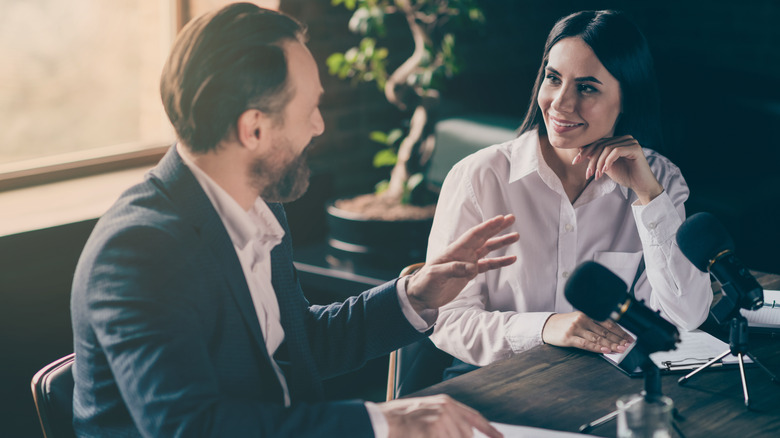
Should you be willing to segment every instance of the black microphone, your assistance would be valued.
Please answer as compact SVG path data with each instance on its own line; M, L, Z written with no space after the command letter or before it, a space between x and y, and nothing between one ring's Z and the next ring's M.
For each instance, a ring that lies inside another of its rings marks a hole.
M575 269L565 286L565 296L572 305L596 321L603 321L610 318L637 336L637 345L647 354L659 351L674 350L680 338L677 328L643 303L628 295L626 283L608 269L596 262L586 261Z
M734 254L734 243L724 226L712 215L708 213L697 213L686 219L677 231L676 240L681 251L698 269L704 272L710 272L720 283L724 292L724 298L728 300L732 307L738 306L745 309L754 310L763 307L763 289L749 271ZM720 323L719 315L712 313Z

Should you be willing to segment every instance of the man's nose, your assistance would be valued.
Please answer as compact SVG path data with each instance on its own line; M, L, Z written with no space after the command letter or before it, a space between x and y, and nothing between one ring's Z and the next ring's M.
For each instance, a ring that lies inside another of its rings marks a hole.
M314 136L319 136L324 132L325 126L323 117L318 107L313 117Z

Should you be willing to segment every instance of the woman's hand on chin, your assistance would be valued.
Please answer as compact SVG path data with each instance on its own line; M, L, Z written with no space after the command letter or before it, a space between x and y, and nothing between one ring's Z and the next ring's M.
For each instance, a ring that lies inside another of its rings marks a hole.
M646 159L641 146L638 141L628 134L624 136L603 138L589 145L580 148L580 152L571 163L575 164L587 159L586 179L592 177L598 179L606 174L617 183L634 191L642 204L647 204L663 192L663 188L653 174Z

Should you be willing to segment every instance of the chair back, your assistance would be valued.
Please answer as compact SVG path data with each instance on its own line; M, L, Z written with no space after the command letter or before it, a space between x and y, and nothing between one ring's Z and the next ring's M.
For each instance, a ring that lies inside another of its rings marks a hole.
M404 396L442 381L443 371L452 365L453 357L438 348L427 338L393 351L390 355L386 399L390 400ZM424 266L424 263L418 263L408 266L401 271L400 276L411 275Z
M45 438L75 438L75 433L72 424L72 416L74 381L71 369L76 355L70 354L46 366L36 373L31 382L33 398L43 433Z
M388 400L402 397L442 381L444 371L453 364L453 357L439 349L427 338L394 351L395 357L395 364L393 368L392 359L390 373L393 374L392 388L389 381L387 397Z

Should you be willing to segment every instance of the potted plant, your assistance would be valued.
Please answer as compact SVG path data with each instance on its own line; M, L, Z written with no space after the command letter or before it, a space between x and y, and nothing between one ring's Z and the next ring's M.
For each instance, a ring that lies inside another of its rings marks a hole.
M375 192L347 199L338 200L328 207L329 244L340 251L374 257L375 261L392 261L400 264L423 259L435 207L435 197L426 190L425 169L435 147L433 134L441 88L445 80L458 72L453 31L468 24L484 22L484 16L474 0L332 0L332 4L354 11L349 23L350 30L364 36L359 44L341 53L334 53L326 60L330 74L356 82L375 82L389 103L409 116L408 126L385 132L374 131L370 135L371 140L383 146L372 160L375 167L392 166L389 179L377 184ZM389 74L387 69L389 50L379 46L377 39L386 35L388 18L395 15L402 17L412 37L413 47L408 58Z

